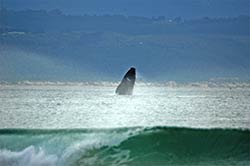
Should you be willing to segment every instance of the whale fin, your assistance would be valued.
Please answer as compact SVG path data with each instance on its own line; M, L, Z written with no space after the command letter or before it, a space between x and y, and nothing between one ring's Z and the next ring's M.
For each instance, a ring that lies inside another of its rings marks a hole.
M126 73L121 82L118 86L115 92L116 94L121 95L132 95L133 93L134 86L136 78L136 69L133 67L131 67L127 73Z

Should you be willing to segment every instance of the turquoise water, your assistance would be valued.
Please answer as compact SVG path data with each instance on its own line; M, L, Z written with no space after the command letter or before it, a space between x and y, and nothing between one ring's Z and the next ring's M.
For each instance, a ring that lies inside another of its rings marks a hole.
M46 130L0 130L0 148L9 150L2 150L0 154L0 161L1 165L81 165L102 165L106 166L113 165L129 165L133 166L140 165L223 165L250 165L249 153L250 146L249 142L250 136L250 130L230 129L195 129L185 128L163 127L157 127L153 128L132 128L110 129L94 129Z
M136 85L134 96L120 96L114 95L115 84L99 86L87 85L1 85L0 87L0 165L21 166L73 166L78 165L89 166L122 166L187 165L193 166L214 165L250 165L250 160L250 99L250 89L242 88L228 89L230 88L186 87L144 86Z

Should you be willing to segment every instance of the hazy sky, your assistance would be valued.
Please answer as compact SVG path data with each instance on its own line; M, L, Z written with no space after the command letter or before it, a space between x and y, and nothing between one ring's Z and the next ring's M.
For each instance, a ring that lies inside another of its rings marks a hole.
M167 17L175 17L180 16L185 18L202 17L206 16L215 17L223 17L243 15L250 15L250 0L70 0L72 1L66 0L2 0L6 8L18 10L29 9L44 9L49 10L57 8L68 14L86 14L84 13L93 14L119 14L132 15L147 16L147 17L163 15Z

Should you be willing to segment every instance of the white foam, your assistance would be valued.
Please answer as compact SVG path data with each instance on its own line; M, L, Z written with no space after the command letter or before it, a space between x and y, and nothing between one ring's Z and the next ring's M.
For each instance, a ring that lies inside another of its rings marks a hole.
M136 129L138 130L133 130L125 132L126 133L113 132L112 134L102 133L97 133L89 134L86 139L85 137L82 141L79 141L75 143L66 149L60 159L59 163L64 163L61 165L69 165L73 164L71 162L77 161L80 157L84 157L84 161L85 164L93 164L97 159L98 161L97 156L84 156L86 152L90 150L99 149L106 146L107 147L116 146L120 144L122 142L130 137L139 133L144 130L142 129ZM130 152L120 152L123 153L127 153L128 156Z
M41 148L38 150L35 149L34 146L30 146L19 152L15 152L7 150L1 150L0 153L0 165L3 166L54 166L58 163L57 162L58 159L56 155L51 155L45 154L45 152Z
M136 86L143 87L159 87L180 88L250 88L250 83L249 81L231 80L218 80L212 79L208 81L195 82L179 83L174 81L160 82L148 82L138 81L136 82ZM20 81L16 83L13 83L4 81L0 81L0 87L13 86L11 87L18 86L99 86L104 87L102 86L109 87L116 87L119 83L119 81L113 82L107 81L77 82L62 82L58 81L54 82L50 81L31 81L27 80L25 81Z

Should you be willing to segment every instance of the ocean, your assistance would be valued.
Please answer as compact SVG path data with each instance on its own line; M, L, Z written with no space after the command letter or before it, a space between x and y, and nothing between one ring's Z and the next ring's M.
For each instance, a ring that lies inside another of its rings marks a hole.
M114 94L117 83L87 84L41 83L37 84L27 83L19 84L0 84L0 166L143 166L183 166L226 166L230 165L245 166L250 165L250 86L237 87L217 86L216 87L191 85L181 86L170 86L155 84L136 84L133 96L120 96Z

